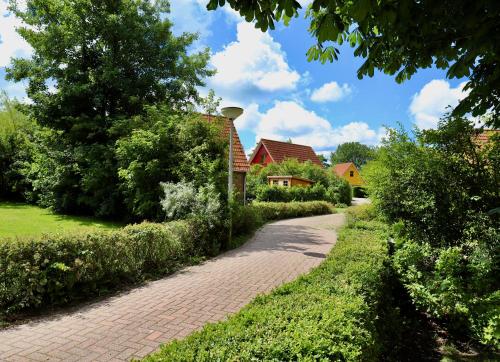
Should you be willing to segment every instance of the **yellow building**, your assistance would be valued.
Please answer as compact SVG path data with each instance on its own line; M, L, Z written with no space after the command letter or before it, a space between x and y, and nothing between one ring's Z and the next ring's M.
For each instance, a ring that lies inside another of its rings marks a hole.
M269 176L267 177L269 185L289 187L293 186L297 186L306 187L310 186L315 182L313 181L308 179L292 176Z
M338 164L334 166L334 171L339 177L343 178L348 181L351 186L364 186L364 181L354 163L350 162Z

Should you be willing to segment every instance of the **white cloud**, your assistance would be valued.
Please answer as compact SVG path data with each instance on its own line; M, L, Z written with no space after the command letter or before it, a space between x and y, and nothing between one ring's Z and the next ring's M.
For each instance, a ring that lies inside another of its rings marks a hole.
M352 93L351 87L347 84L339 85L337 82L333 81L332 82L326 83L319 88L314 90L310 98L312 101L321 103L326 102L335 102L340 100L346 97Z
M1 17L0 26L0 67L4 67L10 64L11 57L26 57L32 54L32 49L26 41L16 32L16 28L20 27L23 23L11 13L7 10L8 2L0 0L0 19Z
M213 11L209 11L205 8L208 1L204 0L176 0L171 2L170 3L170 13L168 17L173 23L173 29L175 34L180 34L186 32L192 33L196 31L199 35L199 43L204 43L207 38L212 35L212 30L211 30L214 20L215 15Z
M240 21L237 25L237 40L226 45L223 50L214 54L211 61L212 65L217 69L217 74L209 80L209 85L214 87L218 91L222 89L222 93L233 93L239 89L255 88L260 91L269 92L294 89L301 76L289 67L285 54L282 50L280 44L274 41L270 35L254 28L253 24Z
M435 128L439 120L449 109L447 109L448 106L455 107L459 101L467 96L467 92L462 91L466 83L463 82L453 89L448 82L444 80L433 80L428 83L417 93L413 97L409 109L411 114L414 118L416 125L421 129Z
M277 101L272 108L262 114L253 108L252 115L255 119L251 122L247 120L245 124L239 124L243 129L246 124L250 124L256 135L256 142L261 138L267 138L285 141L290 138L294 143L310 145L318 152L323 151L330 151L340 144L347 142L359 142L372 145L378 144L383 136L385 136L385 129L381 128L374 130L366 122L352 122L342 126L337 127L333 127L331 123L314 112L306 109L301 105L293 101Z
M257 103L252 103L244 108L244 113L239 117L235 121L235 126L239 129L254 129L258 125L261 120L261 114L259 111L259 107Z

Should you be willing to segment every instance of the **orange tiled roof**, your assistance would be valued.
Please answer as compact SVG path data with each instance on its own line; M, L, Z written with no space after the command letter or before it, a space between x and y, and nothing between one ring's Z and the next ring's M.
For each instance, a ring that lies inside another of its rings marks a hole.
M235 172L248 172L250 167L236 129L233 123L228 118L221 116L217 116L203 115L204 118L210 122L214 119L218 118L224 120L224 125L223 134L226 138L229 135L230 127L233 126L233 166Z
M484 130L483 132L474 137L474 142L481 147L488 143L489 143L489 139L495 134L496 134L500 133L500 130Z
M343 176L350 166L354 164L351 162L347 162L349 163L344 163L336 164L334 167L334 171L339 177Z
M278 163L288 158L294 158L301 162L304 162L309 160L318 165L323 166L322 162L319 159L313 150L310 146L296 144L266 139L261 139L253 154L250 159L250 163L255 156L259 148L259 145L263 145L267 150L273 161Z

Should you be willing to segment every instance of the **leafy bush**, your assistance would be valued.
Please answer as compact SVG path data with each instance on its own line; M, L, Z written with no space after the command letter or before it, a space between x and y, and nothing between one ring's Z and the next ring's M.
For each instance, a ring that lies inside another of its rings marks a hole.
M25 193L30 190L29 184L22 173L23 164L31 159L33 138L37 127L31 120L20 111L20 104L9 99L6 94L0 92L0 199L22 199Z
M295 201L319 201L323 200L332 202L336 202L335 198L329 200L327 196L327 191L323 185L319 184L314 185L309 187L294 186L290 187L267 185L261 185L257 188L256 197L257 201L286 202Z
M298 217L303 217L335 213L333 205L323 201L315 201L313 202L253 202L252 204L244 206L238 206L234 208L232 218L234 235L244 235L252 232L265 223L270 221Z
M150 275L159 275L170 272L188 259L192 255L195 241L192 237L192 226L183 220L164 224L145 223L128 226L118 231L47 235L40 238L14 239L0 239L0 310L7 315L26 309L31 309L49 305L62 305L74 300L100 294L123 283L138 282Z
M250 207L254 208L262 216L263 220L268 221L275 220L298 217L302 217L320 215L334 213L335 211L334 207L330 203L323 201L312 201L308 202L253 202Z
M382 352L376 329L377 309L383 300L385 265L387 261L386 232L382 224L375 221L364 221L372 226L368 231L354 224L340 232L339 239L327 258L318 268L292 282L275 289L271 294L257 297L252 303L226 321L209 325L181 341L175 341L165 346L158 352L148 357L145 361L202 361L273 360L277 361L296 360L341 360L345 361L380 360Z
M197 188L208 183L215 185L223 185L216 191L222 194L226 193L225 186L225 152L227 146L221 136L221 125L216 122L207 122L194 114L179 115L164 107L148 107L146 115L137 118L135 122L140 125L132 131L130 135L122 138L117 142L116 154L119 164L118 172L120 189L125 197L125 202L132 217L137 219L162 220L164 216L157 200L164 194L159 182L172 182L189 181Z
M487 212L500 204L500 179L497 174L500 167L500 137L494 136L488 145L479 148L473 141L479 132L469 120L449 118L440 122L438 129L416 133L416 140L403 131L392 131L378 153L376 161L371 163L367 169L370 195L378 209L386 219L393 223L398 234L395 267L416 305L430 314L448 322L451 329L465 337L471 337L487 345L499 346L500 326L498 314L500 303L498 276L500 272L500 222L499 217Z
M352 197L350 184L343 179L336 176L332 169L325 169L309 161L301 163L294 159L288 159L280 163L273 163L263 167L260 165L253 165L250 170L247 176L247 194L249 198L261 201L277 201L281 202L294 201L302 201L323 200L335 203L341 202L350 205ZM317 187L313 190L300 190L296 187L290 187L291 191L268 190L271 186L268 185L267 176L288 175L301 177L309 179L315 182L313 187Z
M215 256L219 251L220 247L225 247L227 236L227 221L226 209L221 201L221 196L216 190L214 186L210 184L197 189L192 182L182 182L178 183L160 183L164 192L164 196L161 201L161 205L166 215L166 220L172 220L185 219L197 226L193 230L195 239L199 241L198 247L200 253L207 253Z

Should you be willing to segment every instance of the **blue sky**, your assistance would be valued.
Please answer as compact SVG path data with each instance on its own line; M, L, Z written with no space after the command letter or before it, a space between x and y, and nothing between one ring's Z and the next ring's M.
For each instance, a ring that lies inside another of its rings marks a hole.
M200 89L200 94L206 94L211 87L223 100L222 105L236 105L245 108L244 115L236 120L236 126L246 150L249 153L261 137L284 140L291 138L293 142L311 145L318 153L328 153L344 142L355 141L373 145L378 143L385 132L384 126L396 126L398 122L409 128L416 124L421 128L433 128L448 105L455 105L464 95L462 89L464 80L447 80L443 71L435 69L420 70L411 80L399 85L391 77L378 72L371 78L357 79L356 71L362 63L362 59L353 57L353 50L347 45L341 47L340 59L332 63L307 62L306 51L315 42L307 31L308 22L302 16L293 20L289 26L278 25L276 30L263 33L241 19L238 14L226 7L209 12L205 9L206 0L171 0L171 12L169 16L174 23L174 32L179 34L185 31L199 33L200 37L192 50L210 47L212 55L211 66L217 69L217 74L207 81L207 86ZM23 84L12 84L5 81L5 68L11 56L29 56L30 48L14 31L19 22L7 13L5 0L0 0L0 88L20 99L24 98ZM300 0L305 6L308 0Z

